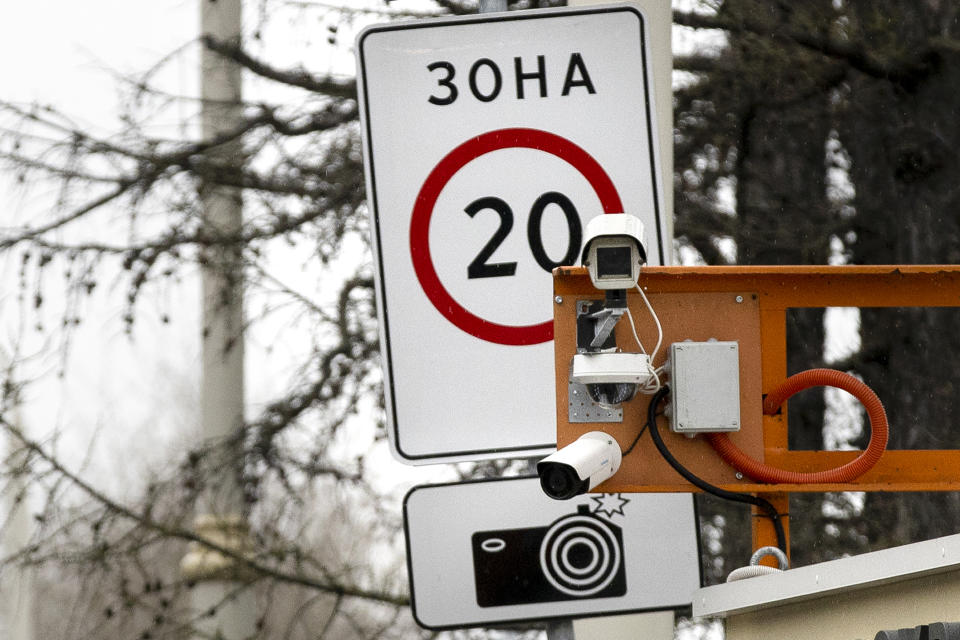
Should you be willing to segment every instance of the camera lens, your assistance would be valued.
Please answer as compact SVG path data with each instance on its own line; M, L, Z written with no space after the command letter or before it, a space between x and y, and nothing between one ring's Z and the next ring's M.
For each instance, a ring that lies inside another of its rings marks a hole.
M537 465L542 489L549 497L560 500L568 499L585 492L588 486L589 480L581 480L571 466L565 464L542 462Z
M621 278L630 277L632 269L631 256L631 248L628 246L614 246L612 247L597 247L596 253L597 259L597 276L602 279L605 278Z
M632 399L637 391L637 385L632 383L592 383L587 385L588 392L592 400L597 403L604 406L615 406Z

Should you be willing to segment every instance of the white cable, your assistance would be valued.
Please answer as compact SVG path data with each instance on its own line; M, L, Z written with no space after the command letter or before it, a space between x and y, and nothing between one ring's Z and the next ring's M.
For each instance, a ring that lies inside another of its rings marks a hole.
M635 321L629 308L626 308L626 313L630 321L630 327L634 338L641 352L645 355L648 355L642 343L639 338L636 330ZM652 356L651 359L652 362Z
M750 565L736 569L729 574L726 580L728 583L744 579L779 573L789 569L789 560L784 552L777 547L771 546L764 546L756 550L752 555L750 559ZM778 568L760 565L760 560L767 556L772 556L776 558L778 563Z
M662 383L659 376L663 373L663 367L654 368L653 363L662 343L663 335L663 331L659 319L642 289L637 285L636 287L644 301L648 310L653 318L658 331L658 338L654 349L648 358L648 370L649 374L647 380L638 386L638 392L645 394L653 394L660 390ZM636 323L628 307L626 313L629 319L632 334L641 352L645 355L648 355L638 335L636 328Z
M655 393L661 388L662 384L659 376L662 372L662 368L658 369L653 367L652 361L652 357L648 355L647 362L648 377L644 382L638 385L637 391L641 393L650 395ZM635 321L628 307L626 313L628 317L632 334L641 352L647 356L647 353L640 339L636 330Z
M642 288L638 284L634 286L640 294L646 306L656 325L658 333L658 339L651 355L651 362L655 359L662 343L663 335L662 327L658 317L650 303Z
M783 571L780 569L763 565L751 565L738 568L732 571L728 576L726 580L728 583L740 580L778 573Z

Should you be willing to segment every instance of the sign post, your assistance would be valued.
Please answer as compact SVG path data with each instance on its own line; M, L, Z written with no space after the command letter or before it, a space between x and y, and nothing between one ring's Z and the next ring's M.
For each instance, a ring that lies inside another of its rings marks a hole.
M369 200L373 225L389 434L394 455L410 464L542 455L553 449L556 441L552 337L552 305L564 303L551 296L551 270L578 261L584 224L594 216L624 211L640 216L647 226L650 264L662 264L669 240L658 174L648 30L643 13L632 5L524 12L382 25L366 29L358 38L359 91Z

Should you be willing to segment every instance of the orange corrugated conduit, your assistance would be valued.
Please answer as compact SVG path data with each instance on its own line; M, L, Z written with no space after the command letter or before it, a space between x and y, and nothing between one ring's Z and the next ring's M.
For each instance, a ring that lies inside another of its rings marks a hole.
M882 403L876 395L866 384L845 372L829 369L811 369L789 377L765 397L763 404L763 414L774 415L779 409L782 403L797 392L816 386L830 386L842 389L852 394L864 405L870 422L871 436L868 446L855 460L834 469L808 473L791 471L775 468L753 459L737 447L725 433L706 434L708 441L726 462L755 481L766 483L807 484L820 484L849 482L864 474L876 464L885 450L888 439L888 422Z

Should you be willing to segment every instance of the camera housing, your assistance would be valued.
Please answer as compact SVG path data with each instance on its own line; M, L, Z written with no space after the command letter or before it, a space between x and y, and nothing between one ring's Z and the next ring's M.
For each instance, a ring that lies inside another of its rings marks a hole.
M632 399L636 393L638 385L649 377L650 360L648 355L639 353L611 352L609 353L584 353L575 355L572 362L571 379L576 383L585 385L592 400L603 406L615 406Z
M620 465L622 457L620 446L613 437L601 431L593 431L585 434L572 443L536 463L542 489L548 497L558 500L566 500L589 491L616 473Z
M585 241L581 259L582 265L588 268L589 274L594 287L603 290L632 288L637 283L641 266L646 263L647 257L644 236L644 226L641 220L635 216L624 213L598 215L589 221L584 232Z

